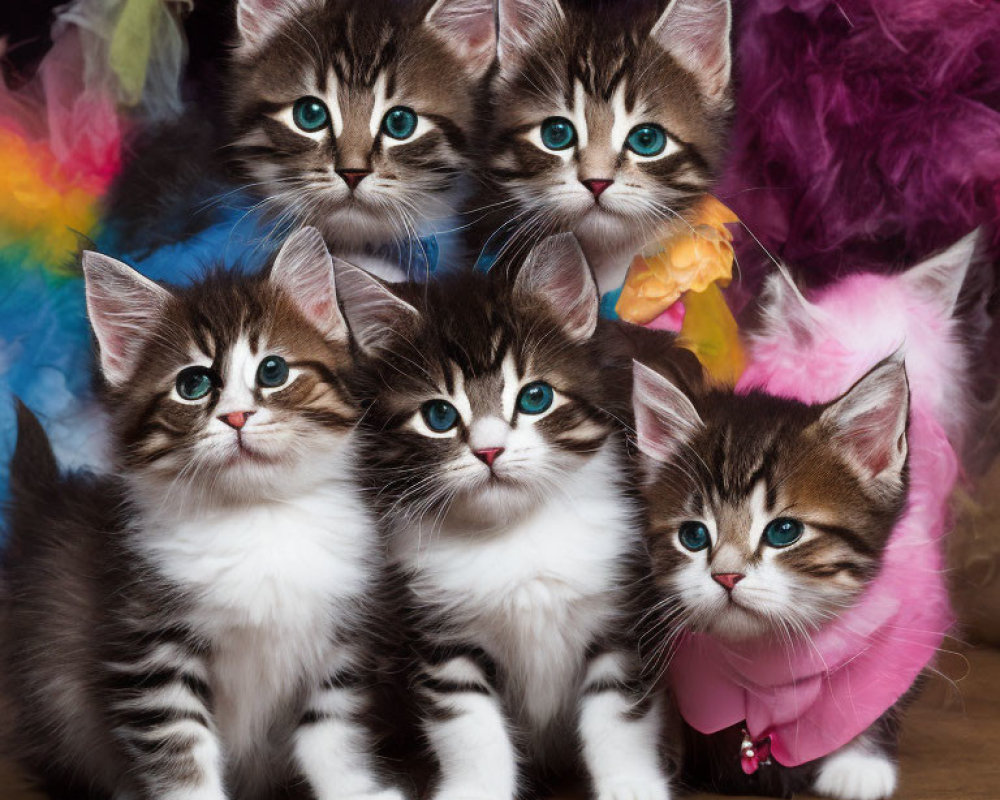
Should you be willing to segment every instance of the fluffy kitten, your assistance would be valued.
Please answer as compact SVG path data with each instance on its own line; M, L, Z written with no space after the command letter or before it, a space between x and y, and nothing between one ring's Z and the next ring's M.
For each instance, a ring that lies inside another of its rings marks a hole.
M239 38L230 79L233 133L232 152L268 206L280 214L319 228L334 252L392 281L406 277L407 268L435 260L435 253L412 252L404 245L438 232L440 245L447 249L459 225L452 218L468 187L471 143L481 80L494 56L492 16L469 23L464 0L411 3L343 0L239 0L237 11Z
M306 227L287 239L267 277L218 272L185 290L168 290L105 255L84 253L88 312L99 347L118 467L116 477L59 476L43 432L24 409L13 467L10 549L3 573L10 587L2 670L15 711L14 748L25 764L77 798L91 790L119 798L182 800L269 797L284 787L307 786L315 798L400 796L382 788L370 755L369 734L361 718L367 706L373 595L382 570L373 525L351 481L356 406L345 387L353 362L334 287L333 264L318 231Z
M423 732L439 767L433 797L514 799L536 778L558 779L569 766L583 766L597 798L667 799L670 791L658 757L661 712L638 665L632 604L642 572L641 532L618 427L605 408L607 390L594 333L598 323L598 290L578 245L569 234L546 239L534 249L512 285L497 273L456 275L449 282L388 290L358 269L337 273L349 323L370 358L362 372L365 478L389 536L391 560L401 577L409 633L406 639Z
M853 782L833 793L819 780L825 760L788 769L768 757L769 747L787 763L779 747L796 737L778 738L797 718L800 729L832 724L815 709L815 680L825 680L822 666L796 672L792 665L812 658L811 645L820 660L839 650L826 650L818 634L855 605L883 568L887 545L907 499L908 384L899 354L877 365L837 401L824 405L808 405L755 392L741 396L717 391L690 398L661 376L637 363L635 383L636 426L639 445L650 466L645 495L649 510L647 542L661 599L653 628L661 660L671 652L678 635L710 637L680 649L670 670L685 720L707 718L699 704L716 705L721 686L741 697L742 687L771 706L767 739L753 742L727 719L712 727L720 732L705 736L688 727L685 777L691 784L710 790L783 796L806 790L848 798L886 797L856 760ZM898 704L843 749L857 758L876 760L893 786ZM720 680L709 693L687 678L678 682L673 671L700 657L702 671L732 670L741 677ZM862 623L856 617L839 635L849 640ZM708 641L720 642L732 659L702 646ZM789 687L795 709L782 705L784 687ZM754 707L747 706L747 728L753 729ZM793 642L808 641L804 657ZM780 677L786 658L791 677ZM830 656L829 670L842 666ZM842 693L834 702L850 704ZM914 577L923 564L913 561Z
M604 292L620 287L631 258L643 245L671 227L714 182L725 148L730 107L730 6L728 0L673 0L658 17L618 3L587 4L568 0L500 0L498 69L491 75L491 122L484 155L495 196L487 202L497 210L488 229L515 220L517 225L486 248L516 259L541 234L569 230L576 234Z

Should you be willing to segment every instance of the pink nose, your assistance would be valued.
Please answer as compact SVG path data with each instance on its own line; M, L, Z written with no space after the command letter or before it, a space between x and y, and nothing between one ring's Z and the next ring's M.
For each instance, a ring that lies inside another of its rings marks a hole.
M745 576L739 573L713 573L711 578L721 585L728 591L732 591L737 583L741 581Z
M609 179L589 179L581 181L594 196L596 200L614 181Z
M250 411L238 411L220 415L219 419L234 429L239 430L244 427L248 419L254 412Z
M352 191L353 191L362 180L372 172L369 170L337 170L338 174L342 177Z
M488 448L474 451L475 456L485 463L488 467L492 467L495 460L498 456L504 452L504 448L500 447L493 448Z

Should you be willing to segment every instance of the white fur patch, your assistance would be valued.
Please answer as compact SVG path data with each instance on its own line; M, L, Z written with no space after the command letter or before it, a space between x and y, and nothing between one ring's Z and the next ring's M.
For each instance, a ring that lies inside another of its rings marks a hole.
M882 800L889 797L895 792L898 776L898 769L895 763L885 755L866 746L863 740L856 740L825 759L820 766L813 788L817 794L839 800Z

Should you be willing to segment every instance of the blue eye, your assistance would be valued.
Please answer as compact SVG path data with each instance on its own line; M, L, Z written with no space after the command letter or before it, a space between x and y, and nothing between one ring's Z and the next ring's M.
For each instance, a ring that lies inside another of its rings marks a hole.
M207 396L214 386L213 373L208 367L192 366L181 370L176 379L175 385L178 395L185 400L194 401L202 399Z
M287 382L289 375L289 368L287 362L281 357L272 355L264 358L259 364L256 377L258 385L265 388L275 388L281 386Z
M410 108L402 106L398 106L389 110L383 118L382 127L383 132L395 139L403 140L412 136L417 126L418 120L417 114Z
M667 137L665 131L661 126L653 124L643 124L633 128L626 139L626 143L629 149L641 156L650 157L658 155L664 151L667 141Z
M576 143L576 132L572 122L562 117L550 117L543 121L540 128L540 134L543 145L550 150L563 150Z
M800 521L789 518L778 518L770 522L765 529L764 540L768 545L777 548L787 547L797 541L803 535L804 527Z
M549 409L553 403L554 395L554 390L547 382L538 381L526 385L519 394L517 400L517 407L520 412L531 414L540 414Z
M422 405L421 410L423 418L430 429L435 432L441 433L449 431L456 426L459 416L457 409L449 402L440 399L428 401Z
M703 523L694 521L687 521L680 525L678 534L680 543L687 549L694 552L702 550L708 547L710 543L710 536L707 528Z
M307 132L315 132L328 125L330 118L328 109L322 101L315 97L307 96L298 99L293 106L293 120L300 129Z

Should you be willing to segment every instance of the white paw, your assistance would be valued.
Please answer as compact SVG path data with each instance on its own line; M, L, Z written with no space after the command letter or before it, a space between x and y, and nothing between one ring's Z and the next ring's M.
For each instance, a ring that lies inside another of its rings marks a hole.
M666 780L658 777L653 779L624 779L620 781L606 782L597 787L596 800L670 800L670 791Z
M894 763L883 755L878 754L853 751L836 752L824 760L820 767L813 789L817 794L841 800L879 800L890 797L896 789L898 768Z

